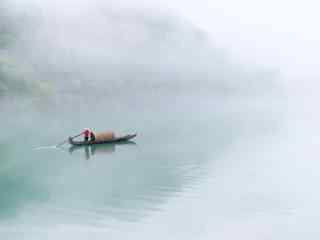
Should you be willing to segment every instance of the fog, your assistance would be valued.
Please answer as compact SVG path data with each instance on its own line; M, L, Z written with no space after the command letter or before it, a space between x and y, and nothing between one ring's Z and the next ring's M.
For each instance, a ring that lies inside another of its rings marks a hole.
M1 122L3 133L0 137L1 170L0 177L5 195L0 202L0 222L4 227L0 234L15 233L12 239L20 239L26 231L25 239L91 239L93 233L97 239L114 238L151 239L231 239L237 237L249 239L300 239L309 233L310 239L317 239L320 234L315 222L319 215L317 183L319 137L318 82L317 56L320 51L318 23L317 2L232 0L217 2L209 1L151 0L117 1L87 0L58 1L40 0L10 0L0 2L0 110L3 115ZM30 151L35 147L51 145L87 126L97 129L111 129L123 133L137 132L137 144L132 146L113 146L97 150L79 149Z
M20 71L24 69L19 78L35 80L45 94L56 94L66 92L90 92L98 95L120 91L125 92L129 85L132 90L143 89L147 90L159 88L178 90L191 88L197 82L201 82L198 86L203 85L197 90L226 91L244 91L251 94L262 91L268 91L276 87L275 79L279 74L278 68L270 65L258 64L250 66L245 66L239 61L234 61L227 51L215 44L215 38L203 27L172 9L158 7L154 4L145 5L143 2L129 3L123 1L119 3L99 1L13 1L7 3L7 12L11 13L13 21L17 21L17 27L16 40L9 49L9 55L13 57Z
M36 66L36 72L75 73L74 78L78 78L78 74L83 76L87 69L93 68L99 78L107 77L110 82L114 72L119 75L119 70L111 71L115 65L121 69L130 66L140 72L146 70L156 72L165 68L167 72L183 72L182 67L193 72L210 75L211 82L224 75L234 71L238 74L242 75L239 65L254 74L257 70L274 71L291 78L290 83L295 78L305 76L312 78L317 77L317 54L320 50L318 45L320 34L317 28L317 2L309 0L304 5L297 1L270 1L263 3L247 0L241 2L230 0L219 3L212 3L208 1L201 1L196 4L190 1L138 1L51 1L16 0L4 2L10 12L17 17L26 16L27 21L20 32L21 41L18 42L19 54L24 53L26 60ZM245 80L241 78L241 85L246 85ZM248 76L240 76L248 80ZM92 73L87 77L92 79ZM51 76L42 81L48 81ZM105 69L108 65L112 69ZM259 79L254 82L263 82Z

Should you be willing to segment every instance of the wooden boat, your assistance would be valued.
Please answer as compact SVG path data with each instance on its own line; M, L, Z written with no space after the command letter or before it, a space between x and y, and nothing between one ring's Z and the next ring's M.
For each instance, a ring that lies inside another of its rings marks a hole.
M69 143L74 146L85 146L97 144L114 143L118 143L125 142L129 141L135 137L136 137L137 134L129 134L127 135L122 136L118 137L115 137L111 139L102 140L88 141L74 141L70 136L69 139Z

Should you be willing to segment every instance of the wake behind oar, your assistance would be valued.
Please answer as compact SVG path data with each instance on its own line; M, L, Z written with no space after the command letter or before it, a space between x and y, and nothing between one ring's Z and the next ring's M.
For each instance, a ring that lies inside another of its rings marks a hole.
M33 148L33 150L51 149L59 149L59 148L61 149L64 144L69 142L69 139L73 139L77 137L78 137L84 133L80 133L80 134L74 136L67 139L62 142L59 143L59 144L51 146L42 146Z
M57 146L41 146L39 147L35 147L31 150L35 150L50 149L56 149L59 147Z

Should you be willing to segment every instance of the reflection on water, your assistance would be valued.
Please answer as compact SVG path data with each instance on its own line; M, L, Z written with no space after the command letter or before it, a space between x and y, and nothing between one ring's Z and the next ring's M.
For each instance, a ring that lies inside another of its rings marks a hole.
M1 196L0 207L0 224L6 227L45 227L57 225L118 228L122 223L138 222L156 211L163 211L164 204L179 196L188 189L193 188L206 176L208 164L215 161L228 150L233 141L239 141L251 133L256 134L265 130L265 125L260 130L258 114L252 114L246 109L236 108L226 111L226 107L218 105L218 101L208 101L198 98L184 98L180 100L167 98L168 103L162 102L150 102L137 104L134 109L131 105L122 105L120 112L117 105L102 103L89 104L81 107L84 113L91 112L90 117L76 115L73 109L75 104L64 105L65 111L62 115L59 109L49 108L48 112L36 111L18 116L14 111L6 114L12 121L3 124L6 139L0 148L1 155L5 158L0 161L0 186L5 195ZM42 149L38 151L32 150L34 146L55 144L70 132L88 125L102 129L106 127L124 132L135 131L139 132L139 143L94 145L85 147L70 147L67 151L59 149ZM101 112L98 106L107 108L112 114ZM95 161L78 161L83 158ZM131 122L127 121L129 115ZM63 122L64 128L60 128Z
M137 144L133 141L129 141L125 142L113 143L99 144L84 146L73 146L69 147L69 153L71 154L76 151L77 152L83 152L85 159L88 160L96 155L106 155L114 153L116 150L116 146L119 145L129 145L134 146Z

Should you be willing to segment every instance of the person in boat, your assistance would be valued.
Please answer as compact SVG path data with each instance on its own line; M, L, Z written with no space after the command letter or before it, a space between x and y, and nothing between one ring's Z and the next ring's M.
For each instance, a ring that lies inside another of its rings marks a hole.
M86 128L81 134L82 135L84 135L84 140L85 142L89 141L90 138L90 141L95 141L95 135L93 131L89 129Z

